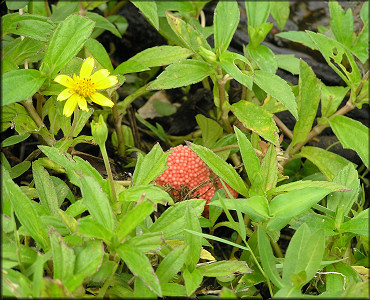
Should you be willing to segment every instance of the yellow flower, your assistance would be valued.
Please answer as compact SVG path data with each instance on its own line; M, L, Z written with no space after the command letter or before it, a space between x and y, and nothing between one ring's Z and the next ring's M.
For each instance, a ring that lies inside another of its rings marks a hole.
M106 69L102 69L91 75L94 65L94 59L90 57L83 62L80 72L80 75L73 74L73 78L66 75L59 75L53 80L66 87L58 96L57 101L63 101L68 99L63 110L63 115L70 117L78 104L79 108L82 110L88 111L86 97L87 97L92 101L102 106L112 107L115 104L109 99L100 93L95 91L109 88L118 83L116 76L109 76L110 72Z

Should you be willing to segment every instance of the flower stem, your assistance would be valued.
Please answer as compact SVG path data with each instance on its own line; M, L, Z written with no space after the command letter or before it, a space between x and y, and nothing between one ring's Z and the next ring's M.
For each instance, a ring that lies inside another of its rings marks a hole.
M117 97L115 92L114 94L111 98L114 103L114 105L112 108L112 114L114 122L115 130L117 135L118 145L118 152L123 158L125 155L125 143L123 134L122 129L122 117L120 117L118 113L117 102Z

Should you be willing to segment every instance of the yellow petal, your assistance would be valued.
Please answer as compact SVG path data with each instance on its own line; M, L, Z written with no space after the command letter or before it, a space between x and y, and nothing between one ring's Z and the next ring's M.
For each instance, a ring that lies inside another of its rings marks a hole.
M87 104L87 102L85 98L79 95L77 96L79 96L78 99L78 106L79 106L81 110L88 111Z
M94 73L91 77L91 81L95 84L99 82L109 76L110 73L109 72L107 69L101 69Z
M95 83L94 87L97 89L106 89L111 87L115 85L118 81L116 76L108 76L110 77L105 77L104 79L100 81Z
M95 92L96 93L94 93L90 95L90 99L94 102L102 106L106 106L111 107L115 104L112 101L103 95Z
M74 111L78 102L79 95L77 94L73 94L67 101L64 106L63 113L66 117L70 117Z
M82 65L80 72L80 77L83 78L90 77L91 74L94 67L94 59L92 57L87 57Z
M56 82L60 84L69 88L74 88L74 80L70 77L66 75L59 75L53 80Z
M58 101L62 101L67 99L74 94L74 91L72 89L66 88L68 89L64 89L58 96L57 99Z

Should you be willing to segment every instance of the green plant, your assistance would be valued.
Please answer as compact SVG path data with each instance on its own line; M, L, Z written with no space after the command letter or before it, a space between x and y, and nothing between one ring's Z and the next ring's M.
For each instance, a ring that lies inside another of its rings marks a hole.
M289 12L289 2L245 1L250 43L244 47L244 55L227 50L240 21L240 7L236 1L218 1L212 25L206 28L202 9L207 2L132 1L155 29L168 40L168 45L146 49L114 68L107 51L96 39L105 29L120 37L128 26L125 18L115 14L124 2L109 1L89 2L60 2L50 8L47 1L6 2L8 9L20 11L2 16L3 44L2 133L15 129L16 134L2 140L2 295L21 297L191 297L211 294L205 288L209 283L220 297L242 297L263 296L259 284L265 285L271 297L303 296L340 297L366 297L368 293L368 222L369 204L365 194L369 162L368 127L344 115L368 102L368 2L362 3L360 31L354 33L352 10L344 11L336 1L329 1L330 28L320 28L321 32L280 32L279 36L302 44L321 53L330 67L342 78L345 86L327 86L320 81L307 63L290 55L276 55L262 43L273 26L267 20L271 14L280 28L284 28ZM154 90L185 88L199 82L213 93L214 106L208 118L199 114L196 118L200 130L185 137L169 136L158 122L155 127L137 114L137 119L149 128L152 135L172 146L191 140L188 145L219 179L222 186L212 197L207 218L202 216L206 202L202 197L175 203L165 189L153 184L166 169L169 152L164 152L158 143L145 155L131 143L131 129L121 125L133 100ZM93 93L80 93L68 85L73 73L88 78L98 77L110 81L100 86L105 102L93 101L108 107L94 109L82 101L59 102L74 94L95 99ZM330 151L307 145L327 127L331 128L342 145L357 152L363 163L361 167ZM124 159L131 152L137 152L131 180L119 181L113 178L106 144L110 133L117 152ZM99 146L108 178L104 178L88 161L69 153L80 142ZM37 136L37 148L26 158L12 165L5 154L32 135ZM147 72L149 80L135 83L135 91L120 100L117 90L121 85L128 88L125 75ZM288 110L297 121L291 132L274 113ZM241 98L232 104L229 100L230 80L235 80L242 86ZM276 75L277 68L282 68L299 77L298 85L293 85ZM287 181L289 172L299 172L302 181L292 176ZM214 37L214 48L206 40L212 33ZM154 80L152 75L161 67L166 67ZM282 142L279 128L291 142ZM235 200L227 185L240 194ZM321 116L313 126L320 104ZM92 135L80 134L89 126ZM219 236L220 228L231 234ZM55 81L67 84L68 92ZM339 108L344 98L348 102ZM27 174L31 180L22 181ZM92 11L98 9L104 16Z

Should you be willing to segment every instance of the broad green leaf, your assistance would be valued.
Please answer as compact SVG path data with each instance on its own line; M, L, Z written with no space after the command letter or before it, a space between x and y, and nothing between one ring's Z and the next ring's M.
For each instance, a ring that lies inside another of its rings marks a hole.
M109 31L115 35L120 38L122 38L121 34L120 33L114 25L106 18L96 13L92 12L87 12L86 15L86 17L95 22L95 28L101 28Z
M252 186L251 189L257 194L261 194L262 190L262 185L264 180L262 176L260 162L258 157L252 145L248 139L238 128L234 126L234 130L237 138L239 147L245 170L246 170L247 174Z
M200 81L214 73L214 69L208 64L204 62L193 60L186 59L172 64L167 67L155 80L151 82L147 88L149 90L156 90L169 89L186 86L196 83Z
M24 194L22 192L19 186L12 181L10 177L9 172L2 168L2 186L4 190L4 198L3 200L7 199L11 202L14 209L16 215L19 221L27 230L27 231L34 240L41 245L45 252L50 248L50 244L47 233L47 230L42 222L41 223L40 217L32 204L30 199Z
M176 106L173 105L168 103L163 102L159 100L155 100L152 104L155 111L159 113L162 116L169 116L174 114L177 110Z
M156 297L155 293L151 291L147 285L142 281L140 277L137 276L135 279L134 285L133 290L134 288L134 298L150 298L152 299L156 298Z
M293 74L293 75L297 75L299 74L299 70L300 60L297 58L292 54L285 54L287 55L282 54L280 55L275 55L275 59L277 63L278 68L285 70ZM277 3L279 2L275 2L273 3Z
M271 4L271 14L274 19L278 25L281 31L283 31L286 23L289 17L290 9L289 5L289 1L272 1Z
M210 262L209 264L202 265L196 268L204 275L202 276L211 277L219 277L230 276L234 274L240 274L251 273L251 269L248 266L245 261L227 261L223 260L225 261Z
M89 276L94 274L99 268L103 260L104 252L104 247L102 241L97 241L91 240L86 242L82 248L78 248L76 255L76 259L74 269L74 274L81 274L85 276Z
M236 65L236 61L240 61L245 63L251 67L251 65L247 58L239 54L227 51L221 54L219 63L224 70L236 80L240 83L244 85L249 89L252 89L253 83L253 78L251 73L241 69Z
M337 115L329 120L330 125L334 133L338 138L344 148L349 149L356 151L367 168L369 168L369 162L370 158L369 151L369 128L368 128L360 122L345 116Z
M201 284L203 279L203 275L202 274L198 269L194 269L191 271L187 268L186 267L182 274L185 282L185 286L187 295L188 296L190 297Z
M313 122L316 116L319 103L320 99L320 95L321 87L320 82L317 78L312 70L307 63L302 60L300 62L299 86L298 105L298 113L299 119L296 123L294 127L292 146L305 141L312 128Z
M56 232L56 230L52 230L50 234L51 249L52 253L53 261L53 279L60 279L64 284L71 276L72 278L75 262L75 255L73 249L66 244L63 240L59 233Z
M186 298L187 296L187 294L184 285L179 284L175 283L164 283L166 284L161 284L161 285L163 296L176 297L182 297Z
M214 38L215 50L216 54L220 55L227 50L239 23L240 16L240 12L236 1L219 1L216 7L214 14Z
M195 144L191 144L190 148L205 162L207 166L209 166L212 170L214 172L228 184L236 191L244 196L248 196L248 190L244 182L232 166L223 160L210 150L204 147Z
M91 216L86 216L88 217L79 218L78 221L78 233L88 238L101 239L106 243L109 244L109 242L113 234L113 233L104 227L99 223L97 223L95 219L91 218ZM80 202L84 202L81 200L76 202L76 203Z
M357 201L360 188L360 179L358 178L358 174L356 170L352 164L348 164L334 177L333 182L344 185L351 189L350 191L346 191L341 193L335 193L330 195L327 200L327 208L335 212L335 222L337 227L339 228L343 221L345 215L346 217L351 210L354 203Z
M89 38L84 45L87 50L97 61L102 67L106 69L111 73L114 71L113 68L110 58L107 52L104 47L101 43L94 39ZM91 55L86 55L89 56Z
M202 134L203 146L207 147L208 148L212 148L215 143L220 137L222 135L223 131L222 127L215 121L200 114L196 115L196 120L201 130Z
M272 189L267 192L267 195L277 195L282 193L300 189L312 187L313 188L323 188L330 189L332 193L333 192L338 191L342 191L340 192L346 191L350 188L346 186L335 182L323 181L299 180L301 181L297 181L282 185ZM334 195L340 195L344 193L342 193L337 193Z
M312 40L317 46L318 49L332 69L353 89L356 89L361 79L360 73L356 63L352 55L348 49L339 42L319 33L315 33L310 31L306 31Z
M158 46L145 49L132 57L127 61L134 61L144 65L148 67L163 66L171 64L187 58L194 53L193 51L179 46L173 46L165 45L163 46Z
M22 161L22 162L12 167L9 171L10 177L13 179L18 177L25 173L31 166L31 162L29 161Z
M2 78L2 106L25 100L33 96L40 88L44 82L46 78L37 70L29 69L19 69L21 70L16 70L5 73Z
M186 208L187 202L190 202L192 206L192 211L193 209L197 216L199 218L204 208L205 200L201 199L191 199L193 200L184 201L176 203L175 206L170 207L166 209L156 221L149 229L150 232L162 232L165 239L181 234L184 230L185 223L184 216L184 212Z
M6 57L10 59L17 65L23 64L27 58L29 62L38 61L43 57L41 52L45 46L45 42L42 42L28 37L22 38L20 37L15 39L5 47L4 46L2 50L4 54L4 58Z
M245 1L245 5L248 19L248 27L251 26L255 28L256 28L266 22L266 21L268 17L269 16L271 3L266 1Z
M192 26L181 19L172 15L168 12L166 12L166 16L168 23L172 29L175 33L177 38L181 39L182 46L186 47L190 49L194 52L198 52L197 51L200 45L201 46L208 50L212 50L204 36L199 32Z
M369 209L366 209L360 213L355 217L346 222L341 225L340 230L342 232L349 232L360 235L369 236Z
M264 178L263 191L267 191L275 187L276 187L277 182L278 178L278 169L277 154L275 148L271 143L265 155L261 165L261 170L262 178Z
M139 234L134 237L130 239L125 241L125 244L134 248L144 253L155 253L160 250L164 243L164 239L162 234L158 232L151 233L149 232L147 233Z
M7 0L6 3L7 8L10 10L18 10L25 7L30 1L29 0L17 1L13 1Z
M64 20L70 15L75 13L76 14L78 13L79 5L80 4L73 1L69 2L70 1L60 1L55 5L51 5L52 7L52 14L50 15L50 19L54 22L59 22Z
M344 168L347 164L352 163L344 158L334 153L320 148L309 146L305 146L295 157L304 157L308 159L317 166L320 170L326 177L330 181L336 176L338 172Z
M285 80L276 75L259 70L256 70L255 73L254 81L260 88L280 102L288 109L297 120L299 119L297 109L297 104L293 93L291 88Z
M97 180L93 177L89 176L85 176L81 175L79 179L80 182L79 187L80 187L83 199L83 203L87 208L89 212L96 221L110 232L113 232L114 228L114 217L107 194L102 191Z
M279 145L278 136L278 129L273 119L272 114L261 107L252 102L241 100L233 104L230 108L235 115L246 127L259 135L268 141L275 145Z
M45 56L40 68L41 73L50 78L53 79L57 74L81 49L89 37L95 25L95 23L89 19L76 15L69 15L63 22L59 23L50 40L49 46L46 51Z
M258 238L258 247L261 259L261 262L263 269L266 273L268 277L275 285L281 289L284 285L284 283L280 276L279 276L278 272L276 268L275 258L267 235L263 228L259 226L257 230Z
M287 193L278 195L271 200L269 207L271 216L275 216L279 218L290 218L299 214L307 210L322 199L331 192L330 189L324 188L312 187L308 187L298 190L294 190Z
M334 232L335 228L335 223L333 218L320 214L318 214L313 212L311 213L305 214L294 223L292 223L290 227L295 230L296 230L304 223L308 225L312 232L314 232L321 229L323 230L325 236L328 237L338 235L338 233Z
M154 271L150 262L148 258L142 253L135 249L128 247L124 244L123 244L115 250L127 265L130 270L133 274L141 279L147 287L159 297L162 297L162 293L160 283L158 278Z
M115 235L120 242L133 230L148 216L154 211L154 206L151 202L144 200L144 201L136 205L133 209L129 211L123 216L119 222L115 231Z
M306 32L300 31L289 31L287 32L281 32L277 34L276 35L276 36L290 40L294 42L301 43L306 46L312 49L313 50L317 50L317 46L315 44L310 38Z
M321 89L321 113L322 117L329 117L336 112L338 107L341 103L343 100L349 89L349 87L335 86L327 86L322 83L321 84L322 88Z
M144 158L140 153L138 159L132 179L134 186L146 185L153 181L167 169L166 163L167 157L170 153L163 153L163 151L158 142Z
M22 135L14 135L9 137L5 139L1 142L1 147L6 147L14 145L23 141L27 139L30 135L31 134L26 134Z
M157 5L155 1L131 1L143 14L153 27L157 30L159 30L159 22L158 18Z
M44 167L40 165L36 160L32 165L33 176L36 186L37 192L39 196L40 202L48 211L50 215L58 216L58 209L59 207L57 193L55 187L51 178L49 174Z
M113 74L121 74L134 73L139 72L151 70L147 66L135 61L131 60L127 60L119 65L114 71Z
M255 48L251 47L250 48L248 44L247 49L250 56L261 70L268 73L275 74L277 70L277 61L274 54L271 49L270 49L264 45L259 45Z
M368 44L369 40L369 34L368 36L369 28L368 12L369 10L369 4L366 0L366 2L363 2L360 14L362 21L364 25L361 30L361 31L355 39L354 39L352 47L350 49L360 60L363 64L365 63L368 58L369 54L368 52L369 50Z
M48 18L40 15L34 15L26 13L21 15L18 13L13 13L11 14L5 14L2 18L2 34L4 35L8 33L29 37L37 40L45 42L49 40L50 36L55 28L55 24Z
M16 242L6 243L3 240L2 247L2 259L5 260L10 260L18 263L18 257L17 257L19 254L20 260L23 264L30 265L34 263L37 258L38 253L35 248L26 246L22 244L16 245Z
M293 236L290 242L285 256L282 277L284 281L288 284L291 282L291 276L294 274L298 274L303 271L306 273L306 278L297 284L301 287L313 278L320 266L323 256L325 248L325 237L323 230L319 230L312 234L307 224L303 223Z
M156 270L156 274L159 279L162 285L170 281L182 268L186 260L189 250L189 246L183 245L173 250L168 254L166 256L161 262Z
M330 27L337 41L338 41L345 45L349 48L351 48L353 35L354 32L352 10L348 8L345 13L341 5L336 1L329 1L329 8L331 17L330 20Z
M154 203L158 203L160 202L173 204L173 200L166 191L159 187L152 184L147 185L139 186L134 186L124 190L119 194L119 200L122 201L139 201L140 197L144 194L145 194L146 198L153 202Z
M279 298L287 298L289 297L298 299L303 297L303 295L300 288L293 285L285 285L284 287L280 289L277 293L274 294L274 297Z
M184 240L185 244L189 245L189 252L186 261L187 268L189 272L193 272L199 260L201 250L202 246L202 238L189 233L190 232L184 232ZM198 232L202 231L200 226L199 219L197 215L193 210L190 202L186 201L184 216L184 229L192 230Z

